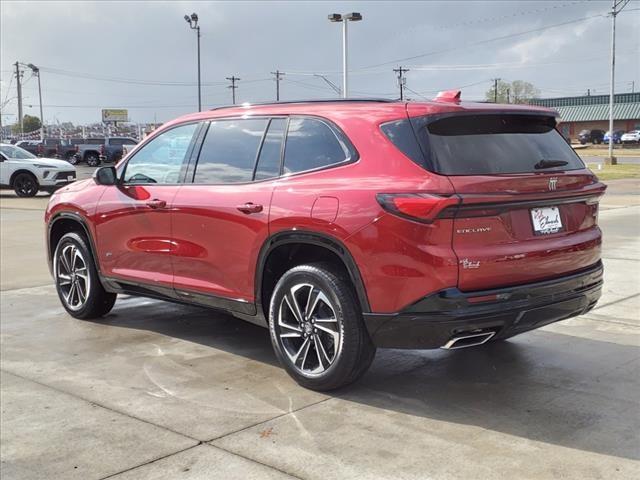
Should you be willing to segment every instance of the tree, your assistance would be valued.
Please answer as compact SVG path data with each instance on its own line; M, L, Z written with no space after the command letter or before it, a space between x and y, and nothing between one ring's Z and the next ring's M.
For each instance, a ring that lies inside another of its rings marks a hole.
M500 80L497 83L497 103L517 103L515 104L527 103L532 99L537 97L540 92L534 85L528 82L520 80L516 80L510 83ZM495 84L485 93L487 101L492 102L496 101Z
M41 123L38 117L33 116L26 114L23 118L23 133L27 133L39 130L41 127ZM14 134L20 134L20 125L21 124L17 123L12 126L12 130Z

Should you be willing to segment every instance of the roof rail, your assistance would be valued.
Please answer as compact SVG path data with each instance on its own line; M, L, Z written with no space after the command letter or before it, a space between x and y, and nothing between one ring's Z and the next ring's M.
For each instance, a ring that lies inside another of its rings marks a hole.
M221 106L210 109L211 111L229 108L235 108L245 106L257 106L280 105L292 104L313 103L349 103L366 102L389 103L393 103L399 101L394 99L380 98L337 98L333 99L310 99L294 100L270 102L247 103Z

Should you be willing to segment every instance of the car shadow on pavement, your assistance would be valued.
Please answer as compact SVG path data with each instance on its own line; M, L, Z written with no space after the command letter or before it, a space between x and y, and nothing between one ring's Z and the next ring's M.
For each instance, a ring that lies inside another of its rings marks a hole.
M444 422L476 426L480 428L565 447L638 460L640 455L637 433L640 429L640 377L640 349L635 346L612 343L545 331L535 331L509 340L456 351L379 350L370 371L358 383L328 394L342 400ZM118 302L112 314L96 323L149 331L192 342L270 365L278 366L267 330L212 310L145 301L145 305L137 305L140 299L126 298Z

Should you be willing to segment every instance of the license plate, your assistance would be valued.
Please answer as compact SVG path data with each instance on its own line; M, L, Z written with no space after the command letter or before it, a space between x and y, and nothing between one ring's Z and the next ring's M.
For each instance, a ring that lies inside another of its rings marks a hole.
M539 235L551 234L559 232L562 228L562 223L558 207L545 207L543 208L537 208L531 209L531 216L533 224L533 228L534 234Z

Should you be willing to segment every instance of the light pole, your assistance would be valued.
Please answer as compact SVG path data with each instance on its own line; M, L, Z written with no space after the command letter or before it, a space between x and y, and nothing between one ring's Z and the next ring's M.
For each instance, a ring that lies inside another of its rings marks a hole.
M615 37L616 17L627 4L630 0L612 0L612 6L610 15L612 19L611 38L611 60L610 83L609 117L609 142L608 157L605 161L613 164L617 163L613 156L613 135L614 113L614 90L615 68Z
M40 72L39 68L31 63L26 66L31 69L33 74L38 77L39 102L40 110L40 115L41 125L40 132L41 140L44 141L45 133L44 121L43 112L42 95L41 88L41 79Z
M188 23L191 29L196 30L197 36L197 61L198 83L198 109L199 113L202 109L201 100L201 78L200 55L200 27L198 24L198 16L196 13L192 13L191 16L187 15L184 16L185 21Z
M343 98L348 98L348 35L347 33L348 29L347 25L349 21L353 22L362 20L362 14L355 12L342 15L334 13L327 16L331 22L339 23L337 22L342 22L343 26L343 83L342 94Z

